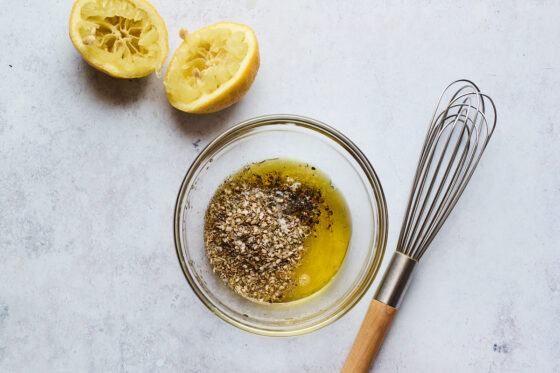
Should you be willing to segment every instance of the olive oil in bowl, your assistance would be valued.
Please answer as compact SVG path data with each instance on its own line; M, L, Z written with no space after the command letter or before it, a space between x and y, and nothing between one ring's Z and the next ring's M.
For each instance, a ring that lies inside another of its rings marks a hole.
M228 286L241 295L251 299L266 302L288 302L303 299L315 293L327 285L334 277L342 265L351 236L351 226L350 215L342 194L333 186L328 176L307 163L289 159L271 159L251 164L230 176L217 190L206 212L205 229L205 240L207 253L214 270Z

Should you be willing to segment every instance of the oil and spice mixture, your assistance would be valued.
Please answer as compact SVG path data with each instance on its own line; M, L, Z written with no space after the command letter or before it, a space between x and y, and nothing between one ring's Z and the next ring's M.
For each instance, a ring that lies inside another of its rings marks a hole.
M214 194L206 211L204 234L207 255L215 273L233 290L244 297L263 302L289 302L309 296L324 287L336 274L343 262L351 235L351 225L350 216L342 194L334 188L327 176L309 164L287 159L271 159L248 165L226 179Z

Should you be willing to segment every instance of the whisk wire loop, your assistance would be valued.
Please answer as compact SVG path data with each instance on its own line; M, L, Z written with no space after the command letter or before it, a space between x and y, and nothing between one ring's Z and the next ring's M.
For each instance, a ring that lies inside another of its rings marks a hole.
M494 130L496 121L495 106L491 98L481 92L475 84L467 80L459 80L450 84L441 95L431 120L414 179L396 250L417 261L421 258L453 209L471 177ZM443 100L450 95L449 101ZM485 113L488 107L490 113Z

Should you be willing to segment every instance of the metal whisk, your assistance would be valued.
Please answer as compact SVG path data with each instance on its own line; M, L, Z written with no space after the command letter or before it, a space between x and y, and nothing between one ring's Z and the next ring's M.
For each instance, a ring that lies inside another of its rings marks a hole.
M496 122L495 105L490 97L482 93L475 84L467 80L458 80L447 86L441 95L433 115L419 160L401 230L396 250L367 313L342 371L347 372L367 372L395 315L408 284L414 268L429 246L456 204L470 179L493 133Z

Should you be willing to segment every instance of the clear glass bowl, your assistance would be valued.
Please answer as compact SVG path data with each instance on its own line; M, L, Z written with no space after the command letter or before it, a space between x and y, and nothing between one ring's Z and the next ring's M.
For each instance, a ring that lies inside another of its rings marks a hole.
M181 267L191 287L204 304L215 314L229 323L244 330L262 335L277 336L298 335L316 330L329 324L340 318L354 306L366 292L377 274L385 249L387 234L387 212L384 194L376 174L366 157L351 141L339 132L325 124L312 119L291 115L270 115L247 120L222 133L205 148L194 161L183 180L177 200L174 225L176 248ZM272 158L287 158L307 162L327 174L345 198L351 215L352 225L352 235L343 265L331 282L318 292L308 297L294 302L266 304L248 300L231 291L213 272L205 253L203 234L205 212L211 198L218 187L228 176L248 164Z

